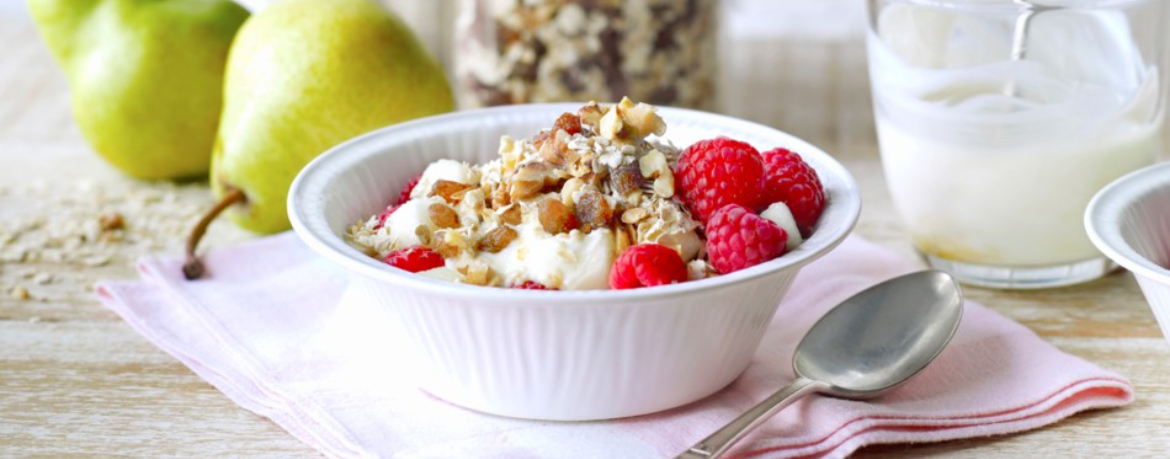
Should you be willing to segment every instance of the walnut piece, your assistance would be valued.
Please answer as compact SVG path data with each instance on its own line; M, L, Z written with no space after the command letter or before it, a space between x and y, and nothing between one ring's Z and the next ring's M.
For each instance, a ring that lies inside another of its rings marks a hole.
M453 231L438 231L436 235L433 249L444 258L455 258L459 256L463 250L467 249L467 242L459 232Z
M561 202L568 206L574 206L573 194L583 187L585 183L580 179L575 177L568 180L563 184L560 192Z
M611 140L621 137L624 126L621 115L619 111L619 107L615 105L611 107L600 119L598 123L598 132L601 137Z
M639 170L644 178L653 178L654 180L652 187L653 191L659 196L665 198L673 197L675 190L673 173L671 170L664 154L656 149L650 151L639 159Z
M630 102L628 98L624 98L621 105L622 108L621 113L625 130L632 136L639 138L643 138L650 135L656 135L660 136L664 134L666 130L666 124L659 115L655 112L653 107L647 104L641 102L633 106L629 106Z
M570 148L568 144L569 134L562 130L558 130L552 138L541 143L538 148L541 158L550 164L559 167L564 167L576 163L579 157L578 153L574 150Z
M476 261L464 266L456 268L458 272L463 275L463 282L468 284L484 286L489 285L494 277L490 268L486 263L480 261Z
M513 177L511 192L512 199L527 199L539 194L544 187L546 182L551 176L550 165L543 162L528 162L520 166Z
M599 122L603 114L599 105L595 102L591 102L578 110L578 116L582 123L592 128L595 132L597 131Z
M501 220L507 224L518 225L522 222L522 216L520 206L517 204L512 204L500 213Z
M449 203L456 204L462 198L462 194L474 186L453 181L445 180L439 180L434 183L429 196L439 196Z

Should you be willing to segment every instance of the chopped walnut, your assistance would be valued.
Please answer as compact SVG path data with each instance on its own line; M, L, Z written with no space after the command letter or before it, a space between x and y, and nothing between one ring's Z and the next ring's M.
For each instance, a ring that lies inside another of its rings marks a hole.
M515 199L527 199L538 195L544 186L543 181L525 181L515 180L512 186L511 197Z
M652 135L660 136L664 134L666 129L666 125L660 116L655 112L653 107L644 103L639 103L629 107L630 102L628 98L624 98L619 106L622 108L621 112L624 128L630 135L638 138L642 138Z
M445 258L457 258L464 250L468 248L466 239L458 231L437 231L434 240L433 249L438 253Z
M599 105L595 102L592 102L579 109L578 116L582 123L591 127L595 132L598 128L598 124L603 114Z
M434 184L430 193L431 196L439 196L449 203L453 204L457 204L467 190L474 188L474 186L448 180L438 180Z
M464 192L463 198L456 207L456 211L459 216L461 226L472 226L482 221L486 203L485 195L482 189L474 188Z
M570 148L567 141L569 134L566 134L564 130L560 130L549 140L542 142L538 148L540 156L548 163L555 166L563 167L576 162L579 156L577 152Z
M671 170L664 154L655 148L639 158L639 169L644 178L656 178L666 174L670 174Z
M485 263L478 260L456 268L459 273L463 275L463 282L468 284L484 286L491 285L494 276L489 266Z
M603 138L612 140L618 138L622 135L624 124L618 106L613 106L600 118L598 125L598 132Z
M528 162L519 166L512 180L511 197L514 199L527 199L535 196L541 192L546 185L546 181L552 177L550 164L543 162Z
M663 153L655 149L643 156L639 160L639 170L644 177L654 179L652 189L656 195L665 198L669 198L673 196L675 191L674 178L666 157Z
M584 186L584 181L575 177L568 180L563 184L560 192L561 202L568 206L575 206L573 197L576 192Z
M673 175L666 175L656 178L654 182L653 181L652 189L656 195L665 198L669 198L673 196L675 192L675 187Z
M498 253L504 249L514 240L518 237L518 233L509 226L503 225L490 231L481 238L475 247L479 251L491 253Z
M512 204L505 209L499 214L502 221L511 225L519 225L522 221L522 215L520 206L517 204Z
M506 207L511 204L511 194L503 187L495 188L491 193L491 202L490 200L491 207L497 209Z

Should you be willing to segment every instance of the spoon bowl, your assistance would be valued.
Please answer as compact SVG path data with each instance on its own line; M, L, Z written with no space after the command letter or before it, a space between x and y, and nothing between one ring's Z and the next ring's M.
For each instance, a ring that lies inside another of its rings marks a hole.
M920 371L942 351L957 329L962 313L963 298L958 286L950 275L942 271L930 270L898 277L866 289L837 306L816 322L797 347L792 363L797 375L830 385L821 392L849 398L866 398L876 396L892 388Z
M816 322L798 345L793 357L793 367L798 378L680 455L677 459L717 459L739 439L800 397L815 392L843 398L862 399L878 396L913 377L938 356L958 329L963 310L963 297L958 284L950 274L936 270L927 270L891 279L859 292L834 308Z

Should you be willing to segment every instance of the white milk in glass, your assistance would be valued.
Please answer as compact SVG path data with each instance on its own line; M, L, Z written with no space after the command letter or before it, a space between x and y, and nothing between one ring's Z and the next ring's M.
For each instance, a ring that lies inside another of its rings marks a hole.
M893 4L878 12L867 43L873 84L877 132L891 195L918 249L930 257L975 266L1041 268L1073 264L1101 257L1087 238L1082 223L1085 205L1100 188L1122 175L1153 162L1161 149L1158 68L1144 63L1130 31L1127 16L1113 11L1048 10L1031 17L1023 59L1011 59L1015 14L958 12L920 4Z

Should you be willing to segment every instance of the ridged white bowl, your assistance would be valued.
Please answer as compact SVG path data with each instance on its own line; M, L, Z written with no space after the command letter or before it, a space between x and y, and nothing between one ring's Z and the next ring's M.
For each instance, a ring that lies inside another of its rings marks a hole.
M761 150L784 146L800 153L817 171L825 185L829 203L813 235L797 249L773 261L725 276L663 287L617 291L533 291L471 286L435 280L393 269L349 246L342 237L349 226L385 208L406 182L433 161L446 157L478 164L496 157L500 135L525 138L548 126L563 112L574 112L581 104L549 104L491 108L426 118L385 128L348 141L317 158L300 173L289 192L289 213L296 232L313 249L348 270L364 295L392 311L420 368L402 370L417 375L421 388L450 402L479 411L514 417L555 420L586 420L622 417L664 410L698 400L729 384L746 368L780 302L800 268L835 247L852 230L861 209L858 187L846 170L823 151L789 134L758 124L709 113L669 108L659 109L668 126L667 138L682 147L699 140L723 135L747 141Z
M1121 266L1133 272L1166 338L1170 341L1170 268L1170 205L1170 162L1164 162L1134 172L1120 178L1104 188L1092 199L1086 210L1085 225L1090 238L1099 250Z

